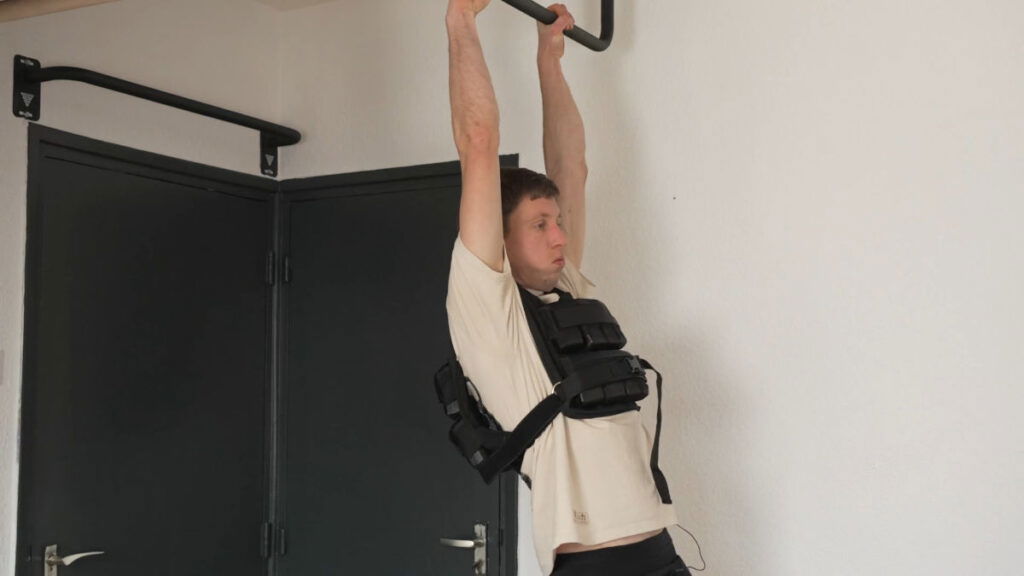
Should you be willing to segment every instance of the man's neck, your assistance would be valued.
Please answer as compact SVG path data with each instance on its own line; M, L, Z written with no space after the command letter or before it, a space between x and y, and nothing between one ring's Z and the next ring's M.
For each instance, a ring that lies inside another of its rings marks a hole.
M525 285L520 284L520 286L530 293L536 296L541 296L539 295L553 293L556 287L552 287L551 289L547 290L534 289Z

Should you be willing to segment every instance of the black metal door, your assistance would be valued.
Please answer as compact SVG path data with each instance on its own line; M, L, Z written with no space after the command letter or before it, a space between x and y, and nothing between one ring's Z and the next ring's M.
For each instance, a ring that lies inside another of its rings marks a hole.
M515 480L507 477L487 487L447 441L448 424L435 395L432 377L449 352L445 299L452 247L456 236L460 183L458 163L285 182L283 200L285 252L290 258L289 280L283 287L283 449L282 496L279 515L287 528L287 551L277 565L283 576L350 574L385 576L472 576L474 551L440 546L440 538L473 539L475 523L487 524L487 574L515 574Z
M261 529L266 519L270 288L264 281L272 220L273 182L121 148L33 125L30 129L29 208L17 575L42 576L44 547L56 544L59 556L95 551L106 552L59 569L64 576L110 576L207 574L255 576L267 572L261 552Z

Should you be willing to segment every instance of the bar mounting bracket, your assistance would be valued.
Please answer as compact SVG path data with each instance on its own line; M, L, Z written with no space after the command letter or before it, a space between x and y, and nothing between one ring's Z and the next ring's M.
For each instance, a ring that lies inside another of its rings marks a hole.
M613 36L614 28L614 0L601 0L601 32L599 38L578 26L564 32L565 36L594 51L603 51L609 47ZM557 14L532 0L503 0L508 4L544 24L551 25L557 18Z

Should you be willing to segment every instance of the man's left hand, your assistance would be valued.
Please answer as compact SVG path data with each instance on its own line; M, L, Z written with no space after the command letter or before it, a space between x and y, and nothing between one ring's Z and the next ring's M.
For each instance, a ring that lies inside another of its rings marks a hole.
M538 21L538 35L539 39L538 56L548 56L560 59L564 54L565 42L564 31L574 27L575 21L564 4L552 4L548 8L559 16L552 24L546 25Z

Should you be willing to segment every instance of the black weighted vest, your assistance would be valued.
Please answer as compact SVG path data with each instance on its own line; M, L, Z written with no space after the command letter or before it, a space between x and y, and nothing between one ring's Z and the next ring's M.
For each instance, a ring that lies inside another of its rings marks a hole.
M658 466L658 452L660 441L662 376L647 361L624 350L626 339L615 319L601 301L590 299L576 299L566 292L555 288L560 300L549 304L520 286L519 290L527 320L541 359L553 384L552 394L540 402L509 432L504 431L487 411L477 395L471 394L471 385L454 355L435 373L435 389L446 414L452 421L449 438L489 485L500 472L511 469L519 471L524 453L558 414L577 419L601 417L640 409L636 402L646 397L649 391L645 370L654 370L657 375L657 426L650 463L655 483L663 503L671 503L667 483Z

